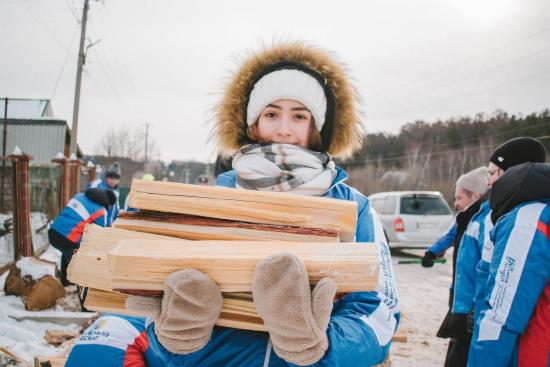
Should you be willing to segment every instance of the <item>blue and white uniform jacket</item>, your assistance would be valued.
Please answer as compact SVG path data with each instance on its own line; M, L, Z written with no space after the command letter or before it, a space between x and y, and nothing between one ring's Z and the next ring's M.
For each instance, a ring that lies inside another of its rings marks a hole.
M457 225L455 219L452 224L444 235L441 237L433 244L428 248L428 251L433 253L436 255L440 255L442 254L453 245L457 234Z
M109 186L103 179L97 179L87 185L87 189L92 188L97 188L105 190L109 190L113 191L116 197L116 201L114 205L110 206L107 211L107 215L109 223L113 223L119 215L120 211L120 205L119 201L120 193L118 189L114 189Z
M492 257L493 245L489 233L493 226L490 215L491 211L488 200L481 204L480 209L471 219L463 236L460 243L458 253L454 285L454 299L452 308L452 312L456 314L468 314L472 309L476 310L476 296L484 291L488 273L488 267Z
M550 234L548 230L550 223L550 199L544 199L520 204L506 214L500 217L491 232L491 238L494 242L494 250L479 320L475 327L469 353L468 366L518 366L518 338L525 330L536 304L550 277Z

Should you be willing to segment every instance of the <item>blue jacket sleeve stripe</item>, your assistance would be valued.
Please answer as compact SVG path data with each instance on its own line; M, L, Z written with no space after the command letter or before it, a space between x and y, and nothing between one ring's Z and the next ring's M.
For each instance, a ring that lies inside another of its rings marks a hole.
M457 231L456 220L455 220L450 227L447 232L432 245L427 250L437 255L438 255L450 248L455 240Z
M545 207L543 203L534 203L534 204L523 206L518 211L509 236L506 242L503 253L500 259L489 301L490 308L485 313L481 319L477 341L494 340L498 340L500 336L502 328L507 321L523 272L526 259L533 243L533 239L536 231L538 220ZM497 247L502 244L496 244Z
M72 198L67 205L67 207L71 209L77 213L83 220L87 220L90 216L90 214L84 205L84 204L75 198Z
M490 236L490 232L493 228L493 224L491 220L491 215L492 211L489 211L486 216L484 220L484 228L482 242L483 240L483 246L481 255L481 259L489 264L491 262L493 255L494 244L493 243Z

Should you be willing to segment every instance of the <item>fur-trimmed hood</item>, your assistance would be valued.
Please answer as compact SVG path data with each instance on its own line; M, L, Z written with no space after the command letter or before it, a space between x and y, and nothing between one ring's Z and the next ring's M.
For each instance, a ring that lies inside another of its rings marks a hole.
M245 114L249 95L257 76L265 69L275 64L286 62L298 63L322 75L331 88L334 95L335 107L335 119L329 124L325 124L322 131L322 136L327 138L327 152L333 156L342 159L350 158L354 153L361 148L363 135L362 126L360 119L358 96L344 65L340 63L328 52L321 48L311 46L302 42L284 43L253 53L243 61L226 86L224 96L215 108L215 124L212 136L216 141L218 150L222 156L231 156L243 145L250 143L246 135L247 125L245 121ZM328 125L331 130L328 136L324 130Z

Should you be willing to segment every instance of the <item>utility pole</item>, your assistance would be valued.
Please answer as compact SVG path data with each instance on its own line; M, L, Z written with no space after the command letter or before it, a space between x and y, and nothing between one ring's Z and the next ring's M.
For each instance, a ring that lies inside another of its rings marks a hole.
M1 181L0 204L0 208L4 208L4 195L5 173L5 161L6 155L7 133L7 121L8 101L8 97L6 97L5 100L4 121L3 126L3 137L2 164Z
M78 122L79 110L80 96L82 73L83 66L85 62L85 57L84 48L86 28L88 10L89 8L89 0L84 0L83 15L81 25L81 34L78 58L77 74L76 81L74 103L73 112L72 127L70 143L70 152L69 157L73 153L77 156L77 144Z
M148 158L148 139L149 123L146 123L145 140L145 162L147 162Z

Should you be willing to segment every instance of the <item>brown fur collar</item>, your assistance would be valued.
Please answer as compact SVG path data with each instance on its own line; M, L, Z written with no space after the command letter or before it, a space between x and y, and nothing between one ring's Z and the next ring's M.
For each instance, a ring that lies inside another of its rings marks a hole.
M224 97L215 108L215 124L212 136L216 141L218 150L222 156L231 156L243 145L247 143L244 119L245 106L247 94L256 75L267 66L284 61L298 62L324 75L334 92L336 104L336 117L331 141L329 146L328 153L340 159L346 159L351 157L353 153L361 148L362 140L362 126L360 120L358 96L354 88L350 83L350 78L344 66L335 60L333 56L323 49L311 46L301 42L294 42L280 44L251 54L241 65L240 69L233 75L225 89Z

